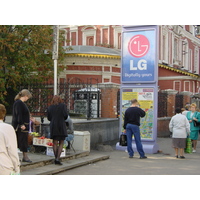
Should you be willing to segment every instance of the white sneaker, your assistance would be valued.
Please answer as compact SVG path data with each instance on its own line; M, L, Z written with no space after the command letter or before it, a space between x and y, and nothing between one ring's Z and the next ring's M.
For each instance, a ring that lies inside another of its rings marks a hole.
M192 152L195 153L196 153L196 150L194 148Z

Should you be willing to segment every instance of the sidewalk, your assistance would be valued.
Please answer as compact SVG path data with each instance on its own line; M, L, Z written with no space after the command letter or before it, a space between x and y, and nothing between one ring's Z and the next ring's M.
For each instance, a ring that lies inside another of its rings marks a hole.
M163 152L156 154L146 154L149 159L139 159L139 154L135 153L133 160L128 157L128 153L121 151L115 150L115 146L112 146L113 150L107 151L98 151L92 150L89 155L97 155L102 153L109 156L110 158L106 160L97 162L73 169L60 173L60 175L200 175L199 165L200 167L200 147L199 149L200 143L197 146L197 152L190 154L185 154L186 159L174 158L174 150L171 146L171 138L158 138L157 143L158 141L159 149ZM30 153L29 157L34 161L42 159L48 159L49 157L44 155L32 154Z
M125 152L115 150L111 152L106 152L110 157L110 159L79 168L64 172L59 175L200 175L200 168L199 170L200 163L200 148L197 148L197 153L189 154L185 154L186 159L174 158L174 150L171 146L171 138L158 138L158 142L160 149L163 153L155 154L146 154L149 159L139 159L139 154L135 152L135 155L133 159L128 158L128 154Z

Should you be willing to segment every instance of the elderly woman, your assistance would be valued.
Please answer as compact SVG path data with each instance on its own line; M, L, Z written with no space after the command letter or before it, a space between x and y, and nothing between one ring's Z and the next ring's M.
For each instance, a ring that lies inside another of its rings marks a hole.
M10 125L3 122L6 112L5 106L1 104L0 105L0 175L4 175L19 174L20 172L20 165L19 158L17 150L17 143L16 136L14 128Z
M190 110L187 114L186 116L189 121L190 125L190 137L192 141L193 147L193 152L196 152L197 141L198 139L199 130L199 126L195 126L194 121L199 122L200 122L200 113L196 111L197 107L195 103L192 103L190 106Z
M188 133L189 135L190 129L190 125L185 115L181 114L181 110L180 108L176 108L175 113L176 111L176 115L171 118L169 125L170 132L172 132L172 143L175 150L175 157L178 158L178 151L180 148L180 158L185 158L184 155L184 149L186 145L186 140Z

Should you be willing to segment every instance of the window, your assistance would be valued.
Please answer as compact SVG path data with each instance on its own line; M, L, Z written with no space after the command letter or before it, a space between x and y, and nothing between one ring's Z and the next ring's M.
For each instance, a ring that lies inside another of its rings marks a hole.
M101 29L101 44L110 44L110 35L109 26L102 26Z
M83 32L82 37L82 45L90 45L94 46L96 43L96 27L94 26L87 26L83 28L82 31ZM93 38L93 42L92 40L91 38Z
M89 36L87 37L87 41L86 45L90 46L94 46L94 37L93 36Z
M114 48L120 49L121 47L121 26L112 26L114 30Z
M190 82L188 81L184 81L184 91L190 91Z
M174 81L174 90L179 91L181 90L181 85L180 81Z

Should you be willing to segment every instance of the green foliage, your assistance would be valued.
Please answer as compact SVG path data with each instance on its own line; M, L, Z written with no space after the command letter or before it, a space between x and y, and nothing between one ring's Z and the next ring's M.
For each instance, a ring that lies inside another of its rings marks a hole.
M0 28L0 86L0 102L5 103L5 97L7 94L8 88L16 89L16 87L22 83L29 83L30 80L36 80L41 82L42 80L53 77L53 62L52 58L53 36L53 26L45 25L1 25ZM64 58L64 51L61 44L63 40L61 31L60 30L59 62ZM58 67L58 73L63 69Z

